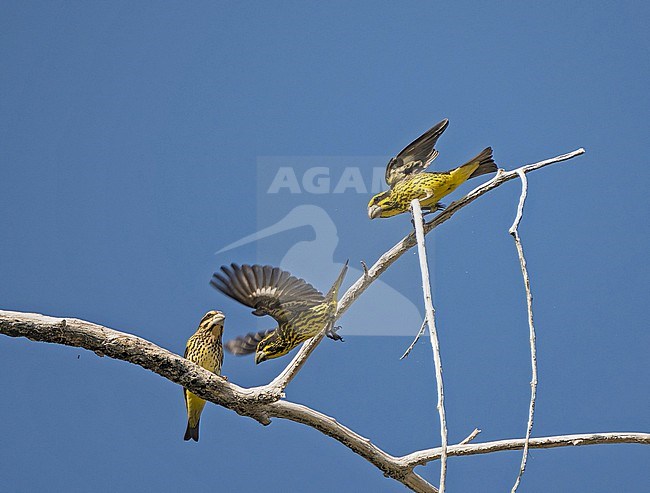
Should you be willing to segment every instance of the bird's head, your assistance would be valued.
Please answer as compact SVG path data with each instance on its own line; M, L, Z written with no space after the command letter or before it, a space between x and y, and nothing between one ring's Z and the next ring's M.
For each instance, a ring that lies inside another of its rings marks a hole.
M222 335L224 326L225 316L221 311L211 310L205 314L202 320L201 319L200 327L207 331L212 333L214 336L219 337Z
M391 217L405 211L400 208L399 204L394 201L392 196L391 189L377 194L373 196L368 205L368 216L370 219Z
M255 355L255 363L258 364L264 361L280 357L288 353L291 348L291 346L277 336L277 331L272 332L258 343Z

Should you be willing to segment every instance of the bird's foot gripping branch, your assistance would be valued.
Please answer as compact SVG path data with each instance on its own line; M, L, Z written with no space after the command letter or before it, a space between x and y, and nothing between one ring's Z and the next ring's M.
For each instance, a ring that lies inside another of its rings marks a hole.
M393 456L379 448L368 439L341 424L335 419L306 406L290 402L283 398L284 390L299 371L324 335L325 325L318 328L319 333L305 342L285 369L270 383L262 387L245 388L232 383L189 360L136 336L86 321L70 318L63 319L30 313L0 311L0 333L12 337L24 337L31 340L80 347L111 358L127 361L152 371L185 388L195 396L253 418L263 424L269 424L273 418L286 419L309 426L336 440L375 466L387 476L418 492L436 492L436 488L414 471L415 467L440 459L444 453L441 447L417 451L403 456ZM472 455L527 448L546 448L615 443L650 444L650 434L621 432L545 437L530 437L481 443L468 443L476 434L458 444L447 444L446 456ZM570 159L584 153L583 148L572 152L510 171L499 170L495 177L454 202L423 226L424 235L449 219L458 211L505 182L549 165ZM380 257L372 266L364 268L363 274L344 294L332 312L329 323L333 324L376 279L402 255L416 244L415 234L411 233L402 239ZM215 312L206 321L205 329L214 334L218 324Z

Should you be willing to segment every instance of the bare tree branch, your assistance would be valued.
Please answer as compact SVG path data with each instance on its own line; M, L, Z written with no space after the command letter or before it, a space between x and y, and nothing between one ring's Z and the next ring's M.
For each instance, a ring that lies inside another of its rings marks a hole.
M396 479L415 491L422 492L437 492L437 489L414 472L412 467L402 466L400 460L388 454L377 447L367 438L363 437L346 427L340 424L333 418L325 415L305 406L282 400L271 404L269 415L284 418L310 426L342 443L359 455L363 457L382 471L385 476Z
M529 439L529 448L537 449L604 444L625 443L650 445L650 433L624 432L608 432L604 433L576 434L533 438ZM524 447L525 439L509 439L475 444L455 445L448 446L448 456L463 456L485 454L501 451L520 450ZM441 453L441 447L418 451L399 458L400 463L407 467L414 467L427 464L432 461L440 459Z
M281 393L272 385L250 388L242 388L169 351L139 337L89 322L72 318L63 319L36 314L0 310L0 333L13 337L25 337L31 340L59 344L87 349L101 356L106 356L135 364L152 371L173 382L181 385L202 398L268 425L272 417L287 419L310 426L337 440L382 470L385 475L401 482L416 492L434 493L438 490L407 467L401 466L398 460L375 446L366 438L362 437L325 415L306 407L286 401L280 401Z
M93 351L100 356L107 356L142 366L186 388L200 397L266 424L274 417L288 419L312 427L337 440L382 470L384 474L400 482L416 492L437 492L436 488L414 472L412 468L442 457L443 448L428 449L397 458L386 453L364 438L325 415L304 406L282 400L284 389L297 373L323 337L323 333L304 343L298 353L281 374L268 385L254 388L242 388L144 339L82 320L58 318L0 310L0 333L13 337L24 337L33 340L84 348ZM425 224L423 230L425 234L449 219L459 210L489 191L517 176L583 154L584 149L579 150L507 172L500 170L494 178L453 203L430 222ZM416 244L415 236L412 232L380 257L370 269L365 269L362 277L356 281L340 300L336 316L337 320L371 283L405 252ZM650 433L606 433L602 434L575 435L529 439L528 446L532 448L542 448L603 443L633 443L650 444ZM481 454L502 450L513 450L525 447L526 438L478 444L463 444L447 446L448 456ZM472 434L465 441L472 439Z
M269 385L271 387L282 392L303 366L310 355L323 338L325 334L326 327L324 327L320 334L304 342L299 351L285 368Z
M362 437L330 417L301 405L277 399L278 395L270 394L265 387L246 389L230 383L185 359L138 337L81 320L56 318L35 314L0 310L0 333L13 337L25 337L31 340L84 348L103 355L129 362L150 370L184 387L205 399L266 424L274 417L286 419L312 427L335 439L383 471L385 475L400 482L416 492L429 493L438 490L412 471L415 467L439 459L441 455L441 448L422 450L400 457L395 457L374 446L369 439ZM650 433L616 432L530 438L529 448L547 448L611 443L632 443L650 445ZM472 455L489 453L497 451L523 449L525 439L513 439L475 444L448 446L448 456Z
M403 354L399 359L402 360L406 358L410 353L414 347L417 343L424 332L427 325L427 323L426 318L425 318L417 334L414 339L406 350Z
M261 404L276 401L281 398L280 394L266 387L242 388L167 350L139 337L86 321L72 318L56 318L37 314L6 311L0 310L0 333L13 337L25 337L34 341L53 343L82 348L95 352L99 356L107 356L138 365L189 389L198 396L232 410L240 414L251 417L266 425L270 420Z
M444 402L444 390L441 358L434 309L432 299L426 250L424 230L424 222L419 199L414 199L411 203L411 208L416 236L421 275L427 325L428 326L434 361L437 390L437 408L439 416L441 440L441 462L439 491L444 493L445 488L447 465L447 449L448 433L446 421Z
M555 163L565 161L584 153L585 149L581 148L575 151L509 171L500 170L493 179L479 186L460 199L453 202L430 221L425 224L424 230L426 234L448 220L458 211L483 195L506 182L517 177L520 168L525 174ZM410 233L382 255L368 271L351 286L340 300L337 315L338 319L350 306L368 287L377 278L402 255L416 244L415 233Z
M523 211L528 188L526 175L520 168L517 172L521 180L522 188L516 216L509 233L513 236L518 254L525 287L527 306L531 362L532 375L531 380L531 393L528 419L522 458L519 471L512 489L510 493L515 493L519 485L525 470L528 456L529 441L532 432L536 399L537 383L536 334L533 317L533 308L532 304L533 300L523 247L518 232L518 227L523 215Z
M460 199L453 202L424 226L424 233L426 234L449 219L458 211L489 191L518 176L520 170L527 173L555 163L565 161L584 153L585 149L581 148L574 151L535 163L526 165L511 171L499 170L493 179L479 186ZM339 318L370 285L375 280L391 265L408 250L416 245L415 233L412 232L401 240L386 252L369 268L364 268L364 273L346 292L339 301L335 321ZM294 377L304 364L307 358L323 338L323 332L321 334L303 343L298 353L279 376L271 384L276 389L283 390Z
M469 443L475 439L478 434L480 434L481 430L477 428L475 428L470 435L469 435L463 440L458 444L463 445Z

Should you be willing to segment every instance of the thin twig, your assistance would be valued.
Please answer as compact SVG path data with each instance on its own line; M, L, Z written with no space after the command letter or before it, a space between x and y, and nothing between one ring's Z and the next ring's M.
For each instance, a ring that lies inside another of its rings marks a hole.
M426 234L448 220L457 212L478 198L504 183L517 177L519 168L525 173L537 170L549 165L571 159L584 153L585 149L581 148L559 156L535 163L526 165L511 171L499 170L496 176L491 180L479 186L460 199L453 202L430 221L425 224L424 230ZM337 315L338 319L369 286L376 279L395 261L416 244L415 234L412 232L401 240L385 253L368 269L368 273L360 277L346 292L339 301Z
M481 431L480 429L476 428L475 428L470 435L469 435L463 440L458 444L463 445L464 445L469 443L476 438Z
M427 325L427 321L426 318L425 318L417 334L412 342L401 357L398 359L402 360L408 356L413 348L416 344L421 336L424 332Z
M368 451L357 441L371 443L368 439L352 435L344 440L344 427L334 420L323 422L319 413L305 420L299 413L285 409L293 403L278 400L283 397L282 391L297 373L323 336L324 332L304 343L299 352L280 375L269 385L252 388L241 388L192 363L141 338L82 320L53 318L40 315L0 310L0 333L13 337L25 337L32 340L85 348L99 355L127 361L153 371L175 383L181 385L200 397L234 411L241 415L251 417L263 424L269 424L272 416L282 417L310 426L334 438L377 466L387 475L417 492L434 492L438 490L413 472L413 468L441 457L442 448L419 451L400 458L379 454L380 459L367 456ZM494 178L453 203L430 222L424 225L424 234L450 219L456 212L489 191L518 176L520 172L527 173L554 163L570 159L584 153L584 148L508 172L500 170ZM349 288L339 303L335 319L339 318L376 278L416 243L415 235L411 233L382 255L370 269ZM541 448L602 443L629 443L650 444L650 433L606 433L529 439L529 448ZM455 445L448 448L448 455L470 455L502 450L514 450L524 447L523 440L506 440L474 445Z
M523 216L523 211L527 194L528 185L527 178L521 168L516 170L519 177L521 181L522 186L522 190L520 196L516 216L512 225L509 230L509 234L515 236L518 234L518 227L520 223Z
M522 188L516 216L509 232L513 236L518 254L526 293L529 331L531 363L532 371L530 405L525 439L520 467L516 480L510 493L515 493L520 483L526 467L528 455L529 443L533 426L536 397L537 383L536 334L533 317L533 308L532 304L533 300L523 247L518 232L518 227L523 215L523 211L528 188L526 175L522 170L518 170Z
M441 357L440 352L439 343L435 321L435 311L433 306L426 250L424 231L424 222L419 199L414 199L411 203L411 208L415 229L418 248L418 254L421 273L424 303L425 305L426 321L428 326L434 361L438 398L437 407L440 423L441 445L442 453L441 457L440 480L439 488L440 493L444 493L445 488L447 465L447 443L448 435L446 421L444 402L444 392Z
M518 171L521 170L525 173L537 170L552 164L568 160L584 153L585 149L581 148L574 151L535 163L526 165L511 171L499 170L494 178L476 188L460 199L453 202L433 219L425 224L424 229L425 234L448 220L458 211L486 193L508 181L518 176ZM335 321L339 319L343 314L366 289L391 265L408 250L416 245L415 233L410 233L381 256L346 292L339 300ZM307 358L323 338L324 332L302 344L298 353L287 366L280 375L269 384L276 390L283 391L304 364Z

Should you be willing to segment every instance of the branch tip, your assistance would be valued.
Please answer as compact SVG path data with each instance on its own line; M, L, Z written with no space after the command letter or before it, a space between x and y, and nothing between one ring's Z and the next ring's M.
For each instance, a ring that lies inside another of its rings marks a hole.
M363 270L363 274L364 278L368 278L369 276L369 271L365 261L361 260L360 262Z
M486 452L482 448L493 444L446 446L446 423L441 431L442 448L416 452L400 458L390 456L367 440L363 442L354 432L312 409L283 400L285 388L323 337L323 333L305 342L295 357L282 373L266 386L254 389L244 389L234 384L222 381L216 386L211 383L210 373L188 361L143 339L81 320L71 319L56 319L35 314L0 311L0 332L13 337L26 337L31 340L56 343L89 349L101 357L106 355L112 358L125 360L153 371L179 385L185 385L200 397L255 419L265 426L271 424L271 416L287 419L312 427L334 438L415 492L437 492L436 488L411 470L416 466L424 464L436 458L430 454L435 452L446 461L446 455L467 455ZM449 219L458 211L489 191L512 179L551 164L570 159L586 152L581 148L575 151L510 171L499 169L493 178L470 192L426 223L422 219L420 210L419 226L422 230L420 234L410 233L380 257L370 269L362 262L363 274L346 292L339 301L336 319L340 317L363 292L375 280L403 254L417 244L416 235L420 238L424 254L424 235ZM650 434L597 434L599 442L591 440L594 435L573 436L576 445L599 443L639 443L650 444ZM564 437L549 437L545 439L530 439L529 447L539 448L570 445L570 443L542 444L543 440L560 439ZM442 366L438 365L439 413L444 413L442 385ZM514 446L497 444L489 451L521 448L518 441ZM257 391L266 393L274 398L256 400ZM432 343L436 325L432 322L429 326ZM190 371L194 372L191 384L186 378ZM440 491L444 491L444 477L441 470L442 481Z

